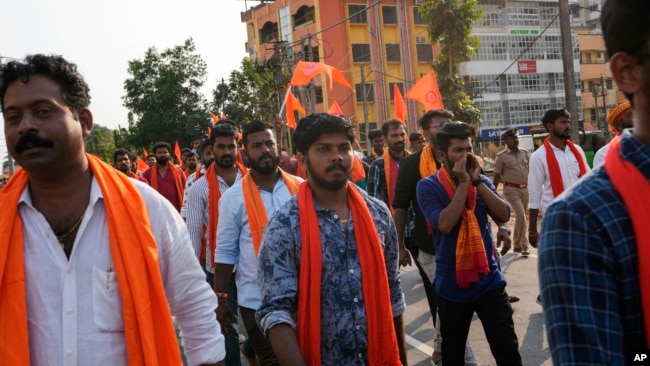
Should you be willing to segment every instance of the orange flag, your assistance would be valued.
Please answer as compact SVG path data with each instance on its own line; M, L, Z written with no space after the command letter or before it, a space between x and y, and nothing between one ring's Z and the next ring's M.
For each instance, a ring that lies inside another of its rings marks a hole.
M402 96L397 84L394 84L394 114L395 118L399 120L405 124L407 112L406 104Z
M293 74L290 84L295 86L308 84L310 80L320 73L324 73L328 76L329 82L329 89L331 90L333 82L334 81L351 89L353 89L341 72L336 68L332 66L317 62L307 62L299 61Z
M215 125L216 124L219 122L219 118L213 113L211 113L211 117Z
M140 173L141 173L147 170L149 167L138 155L136 158L137 167L137 171Z
M441 95L437 83L435 72L432 69L428 74L421 78L404 96L407 98L416 100L425 106L425 110L440 109L444 108Z
M210 138L212 129L210 128L212 127L208 126L207 131L207 137Z
M178 164L182 164L181 155L181 150L179 146L178 141L175 142L174 152L176 156Z
M221 112L221 119L228 119L228 116L223 112Z
M343 113L337 101L333 101L333 102L328 110L328 113L333 115L342 116L343 116Z
M298 99L294 96L292 92L289 93L286 105L286 112L287 126L295 129L297 125L296 123L294 111L298 110L299 114L306 115L306 111Z
M145 148L143 146L142 151L143 149L143 155L144 153L143 157L146 158L148 158L146 157L150 155L149 154Z

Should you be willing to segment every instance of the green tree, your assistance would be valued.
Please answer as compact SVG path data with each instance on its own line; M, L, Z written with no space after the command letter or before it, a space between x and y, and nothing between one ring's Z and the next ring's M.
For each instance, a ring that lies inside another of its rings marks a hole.
M257 66L254 61L248 58L244 58L241 63L241 69L232 72L227 84L218 84L213 93L212 109L214 113L223 111L228 117L241 124L249 120L259 119L271 122L279 112L278 100L284 97L284 87L290 80L289 69L274 69Z
M143 58L130 61L128 67L129 78L124 83L126 94L123 98L125 107L129 109L129 119L128 133L124 138L124 143L138 149L158 141L165 141L172 144L177 140L181 146L191 146L192 141L204 135L210 121L207 103L200 90L207 78L207 65L196 52L194 41L190 38L181 45L159 52L153 47L147 50Z
M112 163L112 157L116 147L114 131L106 127L95 124L92 131L85 141L85 146L86 152L96 155L104 159L107 163Z
M483 17L483 12L477 8L477 0L425 0L419 9L421 16L428 20L428 27L430 39L434 44L440 43L441 53L433 63L433 67L436 73L439 86L445 107L453 112L458 120L476 124L480 118L480 111L475 107L474 102L465 90L463 78L458 73L460 64L469 60L479 47L479 38L471 35L472 25Z

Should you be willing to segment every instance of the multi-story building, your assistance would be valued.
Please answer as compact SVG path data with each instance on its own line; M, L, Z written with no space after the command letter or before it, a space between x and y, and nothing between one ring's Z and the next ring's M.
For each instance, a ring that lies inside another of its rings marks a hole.
M353 0L322 1L318 0L279 0L255 6L242 14L242 22L246 22L248 35L247 47L250 57L270 67L293 67L298 60L319 61L338 68L354 88L354 92L337 84L329 91L323 76L315 78L315 93L301 93L303 102L308 110L327 111L333 101L337 101L345 115L358 125L360 140L365 141L365 130L376 128L385 120L393 116L393 92L395 83L403 94L423 75L430 71L434 55L434 48L428 38L427 23L420 15L415 0L384 0L380 2ZM415 102L407 100L409 129L414 130L418 111L422 109Z
M541 119L545 111L551 108L561 108L566 105L565 100L564 82L559 23L559 10L557 1L520 0L516 1L494 0L479 0L479 6L484 12L483 18L473 26L473 34L480 38L480 47L470 61L461 65L460 73L466 80L468 89L473 96L482 118L480 129L482 137L486 140L498 140L501 131L512 126L517 126L523 134L528 133L531 127L541 124ZM578 119L582 118L580 86L578 41L576 35L572 33L573 55L579 114Z

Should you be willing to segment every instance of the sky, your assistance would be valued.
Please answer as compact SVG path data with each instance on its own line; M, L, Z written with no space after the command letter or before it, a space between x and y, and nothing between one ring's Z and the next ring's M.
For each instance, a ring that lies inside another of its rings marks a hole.
M0 54L3 63L14 58L20 59L35 53L58 54L75 63L89 85L92 98L90 108L93 113L95 123L112 128L126 125L128 110L122 106L122 98L125 94L123 83L129 76L127 72L128 61L143 58L147 48L155 47L159 52L183 43L192 36L198 53L207 64L208 76L202 91L206 99L211 100L211 91L222 77L227 80L232 70L237 70L245 53L246 27L241 21L240 12L260 2L255 1L231 0L191 0L181 1L159 0L118 0L106 1L70 0L4 0L0 17ZM0 131L0 162L5 160L7 150L3 127Z

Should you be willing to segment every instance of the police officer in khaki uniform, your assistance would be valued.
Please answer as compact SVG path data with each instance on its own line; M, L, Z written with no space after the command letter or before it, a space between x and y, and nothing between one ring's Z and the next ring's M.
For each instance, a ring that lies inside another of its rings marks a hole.
M515 215L515 225L513 241L514 243L514 252L521 252L522 256L529 256L528 241L526 237L526 231L527 227L525 210L528 205L529 197L527 187L529 168L529 154L525 149L519 148L518 133L518 129L514 127L509 129L502 134L503 141L505 142L506 148L497 154L495 162L494 177L493 183L496 188L501 181L504 185L503 190L504 197L511 206Z

